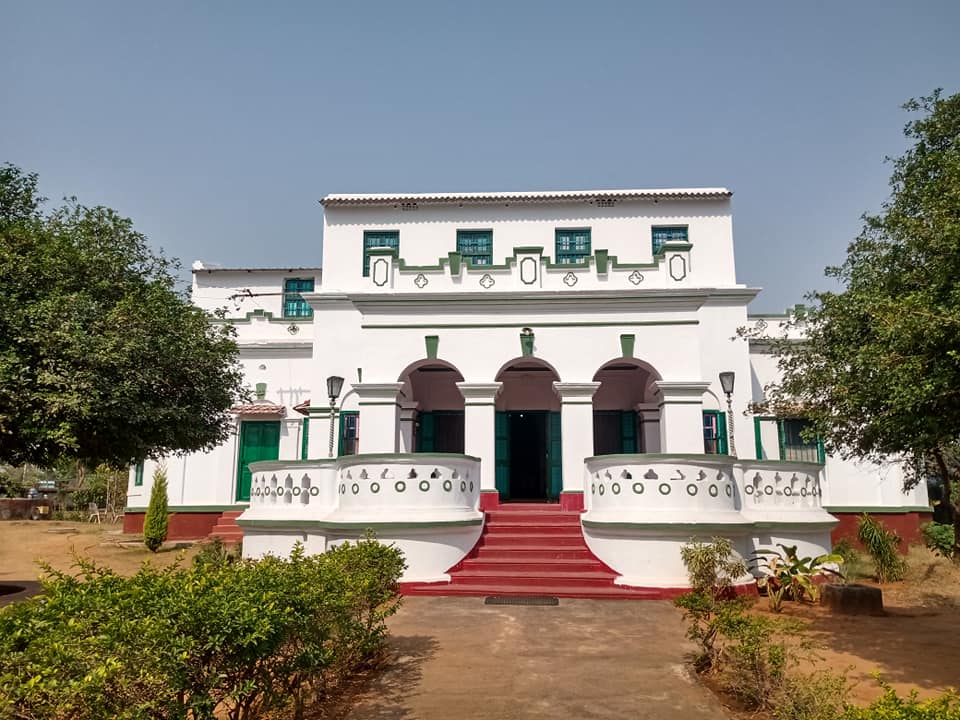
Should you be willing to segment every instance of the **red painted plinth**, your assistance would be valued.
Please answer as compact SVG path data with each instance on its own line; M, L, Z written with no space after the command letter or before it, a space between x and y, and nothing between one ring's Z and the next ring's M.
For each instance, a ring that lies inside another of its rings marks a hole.
M171 513L169 519L167 540L194 540L207 537L216 525L222 514L221 512L198 512L194 513ZM142 534L145 514L126 512L123 519L123 533L128 534Z
M499 497L499 492L495 490L483 490L480 492L479 503L479 509L482 511L495 510L500 506Z
M923 542L920 525L932 519L932 514L917 511L898 513L867 513L886 527L899 535L903 541L900 545L899 550L902 554L906 554L909 545ZM849 513L836 512L832 513L840 522L833 530L830 538L834 544L844 538L858 546L857 535L859 513Z
M584 509L584 496L582 492L561 492L559 500L561 511L567 511L582 512Z

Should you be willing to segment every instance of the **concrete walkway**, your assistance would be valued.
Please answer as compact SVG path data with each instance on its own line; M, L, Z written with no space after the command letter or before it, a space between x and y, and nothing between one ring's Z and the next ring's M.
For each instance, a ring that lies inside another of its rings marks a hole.
M694 679L684 664L684 653L689 649L679 612L669 602L633 601L560 600L559 607L509 606L485 606L482 598L408 597L399 613L390 620L392 661L341 717L351 720L470 720L514 718L640 718L689 720L727 718L718 701Z

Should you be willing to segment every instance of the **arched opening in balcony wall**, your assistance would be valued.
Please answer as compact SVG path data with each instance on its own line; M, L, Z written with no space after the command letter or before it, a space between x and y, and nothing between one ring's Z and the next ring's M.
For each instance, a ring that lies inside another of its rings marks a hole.
M593 396L593 417L594 455L653 453L660 451L660 416L655 382L663 378L650 364L631 358L620 358L604 364L593 377L593 381L601 384Z
M505 363L494 379L503 384L495 404L495 481L502 501L517 500L529 501L558 500L562 486L560 400L552 384L560 380L559 373L548 363L535 357L520 357Z
M464 398L455 383L463 381L463 376L456 367L445 361L434 359L423 359L407 367L397 380L405 384L401 390L401 435L404 447L407 451L429 453L464 453Z

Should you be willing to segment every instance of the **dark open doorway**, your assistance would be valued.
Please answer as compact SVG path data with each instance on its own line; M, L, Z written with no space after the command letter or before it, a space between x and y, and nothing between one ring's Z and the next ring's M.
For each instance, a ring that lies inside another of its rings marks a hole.
M510 500L545 500L547 495L548 413L543 411L508 412L509 436L509 461L510 465L509 492Z

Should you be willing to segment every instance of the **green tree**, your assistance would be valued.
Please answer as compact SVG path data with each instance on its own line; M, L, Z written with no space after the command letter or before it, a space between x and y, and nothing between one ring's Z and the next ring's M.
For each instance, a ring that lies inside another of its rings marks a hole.
M145 545L152 552L157 552L167 538L169 517L167 475L165 466L161 464L155 468L152 478L152 485L149 503L144 519L144 528L143 532Z
M787 330L799 327L807 338L801 343L782 337L774 340L784 381L768 390L770 405L798 409L813 422L812 432L819 433L829 447L845 456L884 461L892 456L907 459L911 484L922 481L928 460L943 480L949 498L954 480L946 459L960 438L960 94L944 98L937 90L930 96L908 102L903 108L920 116L906 124L905 135L913 144L901 157L892 160L891 194L878 215L865 215L863 232L850 244L844 264L825 271L843 285L842 291L811 293L812 307L792 319ZM956 537L960 551L960 512L954 512Z
M139 459L177 452L208 449L223 442L229 434L229 409L242 395L242 377L232 328L216 325L176 287L177 264L150 250L145 237L134 229L132 222L106 207L85 207L71 199L47 212L37 190L37 177L9 164L0 166L0 293L5 305L0 317L0 462L51 466L63 459L79 460L91 468L103 463L118 467Z

